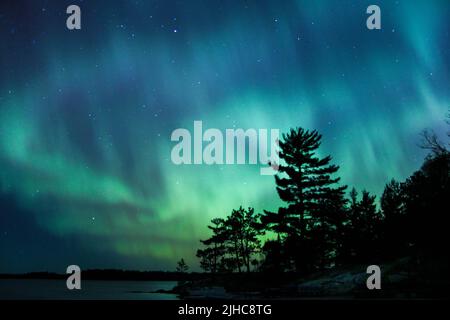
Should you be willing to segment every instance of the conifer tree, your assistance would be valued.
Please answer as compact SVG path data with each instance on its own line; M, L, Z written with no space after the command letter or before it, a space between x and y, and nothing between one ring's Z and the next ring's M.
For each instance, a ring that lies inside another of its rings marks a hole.
M198 249L196 254L200 259L200 264L201 268L208 272L216 273L226 271L226 266L225 259L226 249L225 245L226 235L225 231L226 229L225 225L225 220L220 218L215 218L211 220L211 225L207 226L213 233L211 237L205 240L199 240L207 248L203 249Z
M288 205L277 213L266 212L263 219L268 229L286 232L284 243L297 271L308 269L315 266L315 258L324 256L328 239L324 238L330 226L338 220L335 215L340 214L340 208L345 203L344 196L345 186L336 186L340 179L331 177L338 171L339 167L330 163L332 158L328 156L322 158L317 155L317 150L321 143L321 135L315 130L311 131L301 128L291 129L289 133L283 134L282 139L279 143L280 150L279 154L281 161L278 174L275 178L277 187L276 188L281 200ZM320 242L320 248L316 245Z

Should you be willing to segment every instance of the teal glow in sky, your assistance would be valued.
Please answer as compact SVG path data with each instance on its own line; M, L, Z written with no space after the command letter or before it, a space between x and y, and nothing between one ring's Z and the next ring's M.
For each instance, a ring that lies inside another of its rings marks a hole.
M189 1L183 3L167 1L2 1L0 8L0 200L0 272L18 272L44 270L63 272L69 263L87 268L174 269L177 260L183 256L195 270L198 263L194 256L200 239L208 235L206 226L211 218L224 215L241 205L254 207L258 211L275 209L279 204L273 177L260 175L258 165L176 166L170 160L172 130L183 127L192 130L194 120L201 120L206 128L277 128L283 131L299 126L320 131L323 135L322 153L333 155L333 162L341 166L342 183L380 195L385 183L392 178L404 179L421 165L425 153L418 147L420 131L426 128L445 131L444 115L450 106L450 3L446 1L376 1L382 12L382 30L369 31L366 27L368 1ZM66 6L78 3L82 11L82 30L69 32L65 27Z

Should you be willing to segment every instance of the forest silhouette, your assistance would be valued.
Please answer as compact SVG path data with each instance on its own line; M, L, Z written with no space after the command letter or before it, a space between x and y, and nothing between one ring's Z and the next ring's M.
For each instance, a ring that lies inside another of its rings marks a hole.
M450 144L441 142L433 131L424 131L422 135L423 143L419 146L429 151L420 169L404 181L390 180L386 185L378 203L375 196L364 190L358 191L339 184L339 166L333 164L331 156L318 157L322 137L317 131L295 128L282 135L279 143L280 167L275 179L276 190L284 205L274 212L265 210L257 214L254 209L240 207L224 218L214 218L208 227L212 234L210 238L202 240L196 255L200 260L200 266L205 272L218 275L255 272L267 274L269 278L289 273L305 276L319 272L357 265L384 264L401 259L407 259L410 272L427 283L448 282L450 266L448 244L450 181ZM450 113L446 118L449 125Z

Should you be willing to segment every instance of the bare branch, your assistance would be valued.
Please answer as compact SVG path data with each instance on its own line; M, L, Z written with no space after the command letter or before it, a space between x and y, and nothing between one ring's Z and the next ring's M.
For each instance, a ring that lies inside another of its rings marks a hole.
M447 149L444 145L439 139L434 131L427 129L423 130L421 134L422 138L422 141L420 145L421 148L432 151L434 154L438 155L449 152L448 151Z

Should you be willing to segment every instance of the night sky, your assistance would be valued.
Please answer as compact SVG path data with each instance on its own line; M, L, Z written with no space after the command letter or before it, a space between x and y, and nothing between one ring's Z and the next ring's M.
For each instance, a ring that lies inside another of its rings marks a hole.
M344 184L381 195L384 184L392 178L403 180L420 167L426 153L419 148L419 132L428 127L442 134L445 130L444 116L450 106L450 1L359 1L355 0L303 1L84 1L2 0L0 8L0 272L63 271L70 263L85 268L175 269L176 261L184 257L193 270L199 269L195 254L200 239L208 236L207 224L211 218L224 215L241 205L274 210L280 205L272 176L261 176L256 165L174 165L170 159L172 131L177 128L193 129L193 120L202 120L205 128L279 128L282 132L297 126L318 130L323 134L322 155L331 154ZM82 30L73 32L66 29L66 7L78 3L82 12ZM370 31L366 28L366 7L371 4L380 5L382 14L382 29Z

